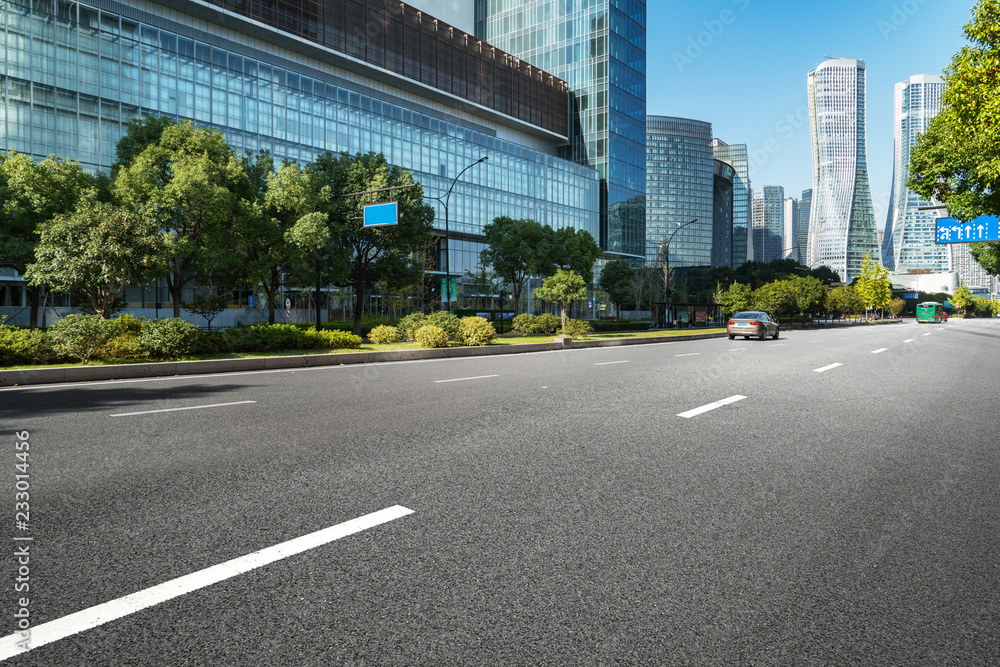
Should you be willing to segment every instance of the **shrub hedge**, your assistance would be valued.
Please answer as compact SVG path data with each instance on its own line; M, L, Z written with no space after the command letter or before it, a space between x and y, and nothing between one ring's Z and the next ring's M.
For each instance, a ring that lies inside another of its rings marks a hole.
M375 344L390 344L396 342L400 339L400 332L396 327L384 325L379 325L371 330L368 336L369 340Z
M363 339L347 331L335 330L315 331L288 324L230 328L225 330L203 331L192 323L179 319L145 320L126 315L112 320L101 320L98 315L74 314L62 318L46 331L32 331L8 325L0 325L0 366L54 363L58 361L123 360L176 358L185 355L242 352L247 353L310 349L359 349Z
M475 346L480 346L489 345L495 338L497 333L492 323L484 318L477 316L469 316L461 319L459 323L459 328L457 340L464 345Z
M440 327L432 325L425 325L417 329L415 333L416 342L422 347L433 348L438 348L447 347L448 343L448 334Z

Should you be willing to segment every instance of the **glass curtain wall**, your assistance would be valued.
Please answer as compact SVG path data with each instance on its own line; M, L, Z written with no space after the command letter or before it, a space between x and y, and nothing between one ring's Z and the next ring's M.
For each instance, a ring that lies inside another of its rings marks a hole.
M701 121L669 117L649 116L647 129L647 261L654 264L662 263L668 242L670 267L707 266L712 264L715 164L713 156L711 123ZM682 228L686 222L697 221Z
M460 171L485 155L490 161L466 173L454 189L449 203L450 232L477 236L496 216L531 218L555 228L572 227L599 235L599 181L593 170L497 137L495 131L402 100L391 93L350 83L322 67L293 66L291 62L235 43L199 40L184 27L153 16L140 21L77 2L1 0L0 48L0 150L14 149L41 158L50 154L78 161L90 170L107 170L114 161L114 147L129 120L147 115L164 115L222 131L236 150L269 150L275 158L310 163L320 151L382 152L390 163L412 170L428 196L442 196ZM450 255L452 276L477 269L479 243ZM444 228L444 211L439 202L427 200L437 208L436 228Z
M595 167L602 178L601 232L598 240L604 250L638 259L646 255L646 236L643 201L645 193L646 3L641 0L476 0L476 36L568 82L573 95L574 112L571 117L570 143L565 156L577 162Z

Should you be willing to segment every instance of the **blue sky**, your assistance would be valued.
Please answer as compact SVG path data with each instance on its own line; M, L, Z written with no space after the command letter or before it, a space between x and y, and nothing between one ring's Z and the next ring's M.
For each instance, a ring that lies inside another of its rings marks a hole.
M864 59L867 67L867 156L877 225L884 226L892 174L892 109L894 84L916 74L941 74L953 56L966 42L961 28L970 20L974 0L841 0L834 2L775 0L706 0L673 2L653 0L647 1L648 113L712 121L714 135L730 144L746 143L751 154L752 186L783 185L787 195L798 198L802 190L812 187L811 147L809 138L806 84L807 73L827 56Z

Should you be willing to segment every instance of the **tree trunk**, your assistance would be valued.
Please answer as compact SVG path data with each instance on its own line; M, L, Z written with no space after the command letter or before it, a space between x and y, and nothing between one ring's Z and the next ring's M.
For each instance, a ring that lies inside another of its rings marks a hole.
M321 307L320 303L321 285L321 277L318 273L317 277L315 302L316 314L315 330L318 331L321 329Z
M28 286L27 292L29 307L29 328L35 331L38 327L38 320L39 308L43 291L42 286Z
M181 280L182 274L180 269L174 269L173 276L167 275L167 285L173 301L173 317L179 319L181 307L181 293L183 286Z

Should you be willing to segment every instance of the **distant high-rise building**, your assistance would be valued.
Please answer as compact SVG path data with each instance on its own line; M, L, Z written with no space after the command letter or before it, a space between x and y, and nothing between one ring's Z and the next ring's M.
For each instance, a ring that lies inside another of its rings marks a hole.
M646 213L647 262L656 263L661 262L668 242L670 267L699 266L712 265L712 255L714 215L713 211L715 166L713 155L711 123L696 120L650 115L647 120ZM693 220L698 221L677 231L684 224Z
M811 267L828 266L847 284L859 275L865 256L869 254L876 262L881 260L874 219L866 158L865 93L865 64L863 60L829 59L808 73L808 92L814 175L807 262Z
M989 274L972 256L968 244L962 243L942 245L950 251L952 265L957 272L960 283L966 285L976 296L989 296L997 293L998 281L996 277Z
M767 263L783 257L784 241L784 189L780 186L766 186L752 189L752 236L754 256L757 261Z
M907 186L910 156L919 134L925 131L931 119L940 112L944 81L940 75L916 75L895 85L894 110L894 155L892 188L882 247L883 263L892 270L900 273L910 270L948 271L951 267L951 254L946 245L937 245L935 241L937 212L917 210L930 204Z
M799 228L797 243L800 250L800 263L807 264L808 248L808 239L810 220L810 213L812 201L812 189L807 189L802 191L798 204Z
M798 262L803 262L803 258L798 244L800 219L799 218L799 201L787 196L784 200L784 228L782 257L792 259Z
M727 144L719 139L713 139L713 152L715 159L728 163L735 169L733 187L732 267L736 268L754 257L752 251L752 245L749 241L751 214L751 184L749 176L749 162L746 144Z
M575 110L569 144L562 156L596 168L602 178L600 247L611 253L640 260L646 256L645 222L641 206L634 205L646 194L646 2L642 0L518 0L514 2L475 0L476 37L568 82L574 97Z
M734 208L733 204L734 182L736 178L736 171L729 163L714 159L714 187L713 208L714 214L711 262L712 266L732 266L733 244L733 220Z

